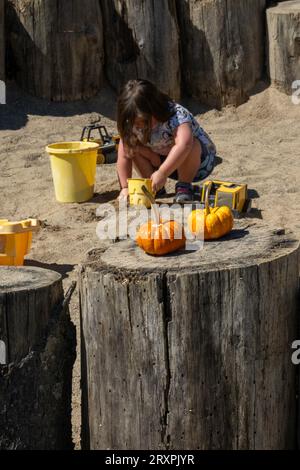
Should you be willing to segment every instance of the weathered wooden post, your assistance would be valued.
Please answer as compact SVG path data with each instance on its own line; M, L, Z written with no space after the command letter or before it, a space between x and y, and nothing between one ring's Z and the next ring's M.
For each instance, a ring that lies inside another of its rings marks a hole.
M221 107L228 104L238 105L247 100L250 91L263 76L265 40L265 0L188 0L177 0L178 19L180 27L181 49L184 86L187 93L211 106Z
M296 337L299 312L298 282L299 272L299 243L291 236L273 232L262 224L243 230L237 230L223 240L205 243L203 251L176 254L161 258L147 256L130 241L119 242L100 254L83 267L80 276L81 318L82 325L83 409L83 441L86 448L97 449L275 449L294 448L296 441L296 396L295 367L291 361L291 344Z
M268 62L269 76L273 84L282 91L290 94L293 92L292 83L297 80L300 81L300 2L296 0L279 3L278 5L267 10L268 46Z
M0 428L0 449L24 449L43 450L66 449L72 447L71 430L71 393L72 367L75 357L75 338L73 326L68 315L67 297L64 301L61 276L53 271L30 267L23 268L4 267L0 269Z
M37 2L32 0L7 0L7 11L8 38L13 52L16 69L16 79L20 87L33 95L55 101L68 101L88 98L98 93L103 83L103 62L104 58L103 41L102 18L99 0L88 0L83 3L79 0L46 0Z
M105 67L108 80L117 90L130 79L139 77L151 80L163 91L169 94L175 99L179 98L181 82L179 47L179 34L177 20L175 0L156 0L152 1L128 0L124 3L117 0L112 0L108 2L100 2L103 13L106 55Z

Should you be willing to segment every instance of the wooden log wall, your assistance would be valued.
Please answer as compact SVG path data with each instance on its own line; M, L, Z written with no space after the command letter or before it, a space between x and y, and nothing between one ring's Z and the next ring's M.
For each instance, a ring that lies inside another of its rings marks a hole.
M265 36L264 28L265 20L265 0L193 0L185 1L177 0L178 16L180 25L182 66L182 75L186 92L201 101L212 106L221 107L228 104L238 105L246 101L252 89L263 76Z
M292 86L293 82L300 79L300 2L296 0L281 3L267 10L268 49L268 68L270 80L274 86L290 95L293 91Z
M161 89L176 99L187 94L208 105L220 108L228 104L238 105L247 100L258 81L265 77L267 63L270 80L282 90L290 92L292 81L299 79L300 67L299 36L299 2L287 0L278 3L267 0L166 0L141 1L137 0L87 0L84 4L79 0L38 1L30 0L0 0L0 79L4 69L4 4L6 4L6 41L16 80L23 89L34 95L56 101L68 101L90 97L101 91L106 76L110 85L118 91L128 79L138 77L150 79ZM266 44L266 8L268 28L268 44Z
M181 76L179 54L179 46L180 34L178 29L175 0L154 0L153 2L136 0L129 0L121 2L117 0L101 3L104 19L105 46L106 60L106 71L109 82L117 89L130 78L146 78L154 82L163 91L177 99L180 95Z
M67 101L85 99L96 94L100 90L103 83L103 42L102 17L99 0L86 0L83 7L82 0L61 0L57 1L49 0L37 1L29 0L7 0L7 18L8 38L13 52L16 74L16 80L21 87L32 95L56 101Z
M7 0L7 22L8 38L16 68L16 78L21 87L34 95L60 101L86 98L95 94L101 90L105 74L110 84L117 90L127 79L138 77L151 79L161 89L177 100L182 94L189 94L209 105L220 107L229 103L237 105L246 100L251 89L263 75L265 6L267 0L155 0L151 1L129 0L112 0L108 2L101 0L87 0L82 8L82 2L78 0L39 1L29 0Z

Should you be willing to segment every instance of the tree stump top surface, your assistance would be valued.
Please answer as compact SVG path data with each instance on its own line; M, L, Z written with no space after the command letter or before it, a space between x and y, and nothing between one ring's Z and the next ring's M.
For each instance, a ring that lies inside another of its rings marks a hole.
M54 283L61 280L61 275L57 272L41 268L33 267L16 267L6 266L0 268L0 293L5 293L15 291L31 290L35 290L40 288L45 287Z
M285 14L289 14L295 12L299 12L300 14L300 4L299 0L289 0L291 1L282 2L275 6L270 8L269 11L272 11L272 13Z
M104 252L92 251L89 255L87 264L92 270L105 269L112 271L118 271L123 270L143 272L156 271L208 271L243 267L257 264L284 256L295 250L299 247L299 241L294 238L293 234L276 229L272 229L265 225L247 225L243 229L241 224L236 224L236 228L228 235L219 240L205 242L202 248L195 251L182 250L169 255L157 257L148 255L131 240L123 241L112 245Z

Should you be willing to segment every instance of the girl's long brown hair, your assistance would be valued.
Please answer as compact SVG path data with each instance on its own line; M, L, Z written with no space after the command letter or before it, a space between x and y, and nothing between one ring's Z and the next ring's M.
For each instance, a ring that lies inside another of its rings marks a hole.
M119 133L126 146L133 147L137 144L137 139L133 132L134 122L137 117L142 118L145 122L145 128L143 144L149 142L151 130L152 117L161 122L165 122L174 114L169 103L173 101L169 96L161 92L150 81L140 79L130 80L122 89L118 99L117 108L117 124Z

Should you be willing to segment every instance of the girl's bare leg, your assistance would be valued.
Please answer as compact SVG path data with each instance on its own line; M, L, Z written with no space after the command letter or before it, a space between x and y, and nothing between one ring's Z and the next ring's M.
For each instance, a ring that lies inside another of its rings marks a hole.
M156 170L148 159L140 155L133 159L133 163L134 167L138 173L142 178L150 178L153 173Z
M160 166L161 162L159 154L158 154L154 152L149 148L145 146L139 146L140 154L143 157L149 160L154 168L158 168Z
M119 180L121 188L126 188L127 186L127 179L132 177L132 160L128 158L127 158L122 140L120 140L118 151L117 170Z
M178 175L179 181L189 183L191 183L195 177L201 165L202 148L200 143L198 139L194 138L192 150L188 155L177 171Z

